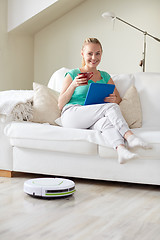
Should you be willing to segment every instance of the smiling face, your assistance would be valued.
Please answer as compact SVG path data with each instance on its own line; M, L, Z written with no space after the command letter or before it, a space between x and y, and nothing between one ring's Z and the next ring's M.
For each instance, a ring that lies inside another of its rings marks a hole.
M99 44L95 43L90 43L86 44L83 48L81 52L81 54L84 60L85 64L86 67L91 68L96 68L99 64L101 60L102 52L101 46Z

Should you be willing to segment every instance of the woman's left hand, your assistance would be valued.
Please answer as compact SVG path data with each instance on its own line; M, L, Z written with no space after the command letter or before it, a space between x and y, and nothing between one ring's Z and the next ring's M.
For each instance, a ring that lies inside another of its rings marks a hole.
M117 103L117 97L115 93L114 93L112 94L111 94L103 100L106 102L113 103Z

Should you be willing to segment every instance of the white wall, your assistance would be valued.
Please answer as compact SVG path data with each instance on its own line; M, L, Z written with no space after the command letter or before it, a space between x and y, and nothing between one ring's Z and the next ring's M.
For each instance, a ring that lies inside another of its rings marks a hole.
M82 43L86 37L97 37L102 43L104 51L103 55L102 62L99 68L107 70L110 73L123 73L138 72L143 70L139 66L140 59L142 58L143 44L143 34L135 30L120 22L116 21L115 26L113 31L112 23L106 22L100 15L105 11L112 11L116 13L116 15L138 27L143 29L160 38L160 30L159 26L160 20L160 0L119 0L87 0L76 8L42 30L35 35L34 46L34 80L38 82L46 84L54 71L64 66L71 68L79 67L81 64L80 52ZM160 43L157 42L147 37L147 54L146 71L156 72L160 72Z
M8 34L7 31L7 1L5 0L0 0L0 91L4 90L15 89L31 89L32 87L34 67L33 57L34 49L34 44L33 37L26 35L16 35Z
M58 0L8 0L8 31L9 31L15 28L29 19L57 1Z

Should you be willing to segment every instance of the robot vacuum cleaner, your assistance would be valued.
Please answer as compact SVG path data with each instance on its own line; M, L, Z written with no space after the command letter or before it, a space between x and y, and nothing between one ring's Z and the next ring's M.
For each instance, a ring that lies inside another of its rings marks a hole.
M67 179L59 178L34 178L36 179L31 179L24 182L24 192L32 196L39 197L51 198L56 197L62 197L72 195L75 191L75 183L72 181Z

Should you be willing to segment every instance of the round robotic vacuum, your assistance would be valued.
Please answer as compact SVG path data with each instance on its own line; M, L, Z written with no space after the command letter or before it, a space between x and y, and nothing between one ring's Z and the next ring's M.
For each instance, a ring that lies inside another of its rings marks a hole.
M34 178L36 179L31 179L24 182L24 192L30 195L37 197L48 197L46 198L55 197L62 197L72 195L75 191L75 183L72 181L67 179L59 178Z

